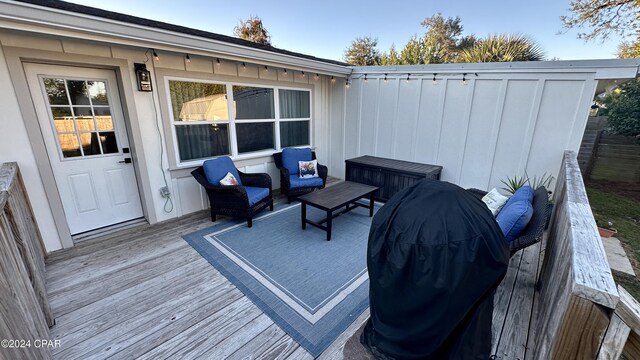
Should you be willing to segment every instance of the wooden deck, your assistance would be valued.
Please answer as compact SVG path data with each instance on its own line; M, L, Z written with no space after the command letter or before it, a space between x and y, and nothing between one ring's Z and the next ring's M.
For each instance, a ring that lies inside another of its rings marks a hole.
M53 350L55 359L99 359L111 357L121 359L140 358L144 359L177 358L244 359L249 358L308 359L313 358L181 238L186 234L212 225L207 212L198 213L154 225L144 225L85 241L73 248L51 254L47 260L47 290L56 325L51 328L52 339L61 341L61 347ZM493 332L494 336L493 347L497 359L526 359L527 347L533 346L529 330L531 315L537 300L534 294L534 283L540 268L540 245L535 245L513 256L506 276L496 295ZM319 358L324 359L341 359L344 343L369 316L366 310Z

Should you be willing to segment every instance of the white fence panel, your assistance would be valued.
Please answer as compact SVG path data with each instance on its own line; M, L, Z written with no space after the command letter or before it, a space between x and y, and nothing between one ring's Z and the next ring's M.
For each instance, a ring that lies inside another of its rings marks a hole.
M557 174L559 161L564 151L578 149L599 78L610 78L615 75L610 68L604 73L597 66L585 67L579 62L545 62L538 66L526 64L476 64L394 67L355 67L350 79L350 85L347 89L341 84L333 84L331 92L332 108L344 111L332 111L330 120L331 138L330 175L344 177L344 160L361 155L371 155L434 164L443 166L441 178L465 187L489 188L501 186L500 180L510 177L527 175ZM623 68L617 74L622 79L638 72ZM337 145L339 135L343 136L343 146Z

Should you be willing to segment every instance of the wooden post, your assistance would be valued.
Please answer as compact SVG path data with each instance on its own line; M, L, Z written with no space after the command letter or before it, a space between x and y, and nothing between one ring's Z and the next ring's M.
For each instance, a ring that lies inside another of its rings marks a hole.
M51 359L50 347L37 345L35 341L50 340L49 328L54 322L46 295L44 253L40 234L33 218L33 214L20 177L16 163L5 163L0 168L0 339L28 341L30 346L0 347L0 358L13 359L26 358Z
M619 301L619 297L588 201L581 174L578 165L575 152L565 152L555 192L555 207L541 275L540 305L537 331L536 348L533 355L533 359L595 359L598 355L604 337L611 320L611 316Z

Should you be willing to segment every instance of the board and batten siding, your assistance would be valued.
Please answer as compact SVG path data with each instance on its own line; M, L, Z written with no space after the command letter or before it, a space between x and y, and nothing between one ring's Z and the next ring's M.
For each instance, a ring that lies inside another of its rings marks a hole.
M632 78L637 75L637 64L628 68L606 69L591 66L589 61L572 62L544 62L539 66L522 63L510 63L376 67L355 67L348 88L342 83L332 87L331 121L329 125L331 154L329 173L339 177L344 177L344 160L363 155L370 155L425 163L443 166L441 179L466 187L488 189L501 186L500 180L526 173L531 177L558 173L560 160L564 150L578 150L590 107L599 79ZM462 80L462 73L467 73L465 85ZM435 72L437 81L432 81Z
M286 76L282 71L284 67L270 67L268 71L246 59L246 68L240 62L224 60L230 56L220 55L221 65L217 65L217 56L190 54L190 62L186 61L184 52L156 49L159 61L150 56L145 45L127 46L103 42L82 40L0 29L0 83L8 85L0 88L0 104L4 110L5 125L0 132L0 161L17 161L25 176L25 184L48 252L73 246L63 211L55 211L55 183L52 176L47 180L46 169L50 167L39 129L22 67L22 61L74 66L107 68L115 70L119 80L120 92L138 183L146 218L151 224L208 208L208 200L202 188L189 174L193 167L179 168L171 164L167 138L173 136L166 125L169 121L165 107L167 94L160 91L159 82L164 81L163 74L171 73L185 78L217 80L229 82L310 88L312 92L312 142L321 163L330 153L327 140L329 111L330 76L324 75L315 76L315 71L308 69L304 77L300 71L289 68ZM235 161L241 171L270 173L275 188L279 187L279 173L273 163L273 158L267 155ZM150 93L138 91L133 64L145 62L151 73L154 91ZM174 206L171 212L165 211L165 201L158 190L165 185L163 178L167 179Z

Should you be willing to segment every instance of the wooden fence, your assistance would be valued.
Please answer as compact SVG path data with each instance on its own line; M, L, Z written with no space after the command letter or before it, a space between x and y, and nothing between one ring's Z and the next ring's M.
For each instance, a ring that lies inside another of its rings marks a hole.
M583 137L578 157L580 168L585 177L594 180L604 180L617 182L640 183L640 140L633 137L606 134L607 122L607 116L589 117Z
M544 264L539 281L541 286L540 293L534 354L534 359L596 359L610 323L612 314L619 301L619 296L587 198L575 152L565 152L554 195L554 207L545 254Z
M603 116L589 116L583 136L579 152L577 157L581 172L584 174L588 174L591 172L591 168L593 164L593 160L597 146L599 142L601 134L607 125L607 117Z
M51 359L51 349L46 346L38 346L42 340L50 340L49 328L54 322L47 298L45 284L45 267L44 260L45 254L40 234L16 163L4 163L0 168L0 340L9 340L8 344L4 343L0 348L0 359ZM23 342L10 343L15 340Z
M635 138L618 135L612 135L604 133L600 135L598 144L597 144L590 173L590 178L596 180L604 180L633 183L640 183L640 141Z

